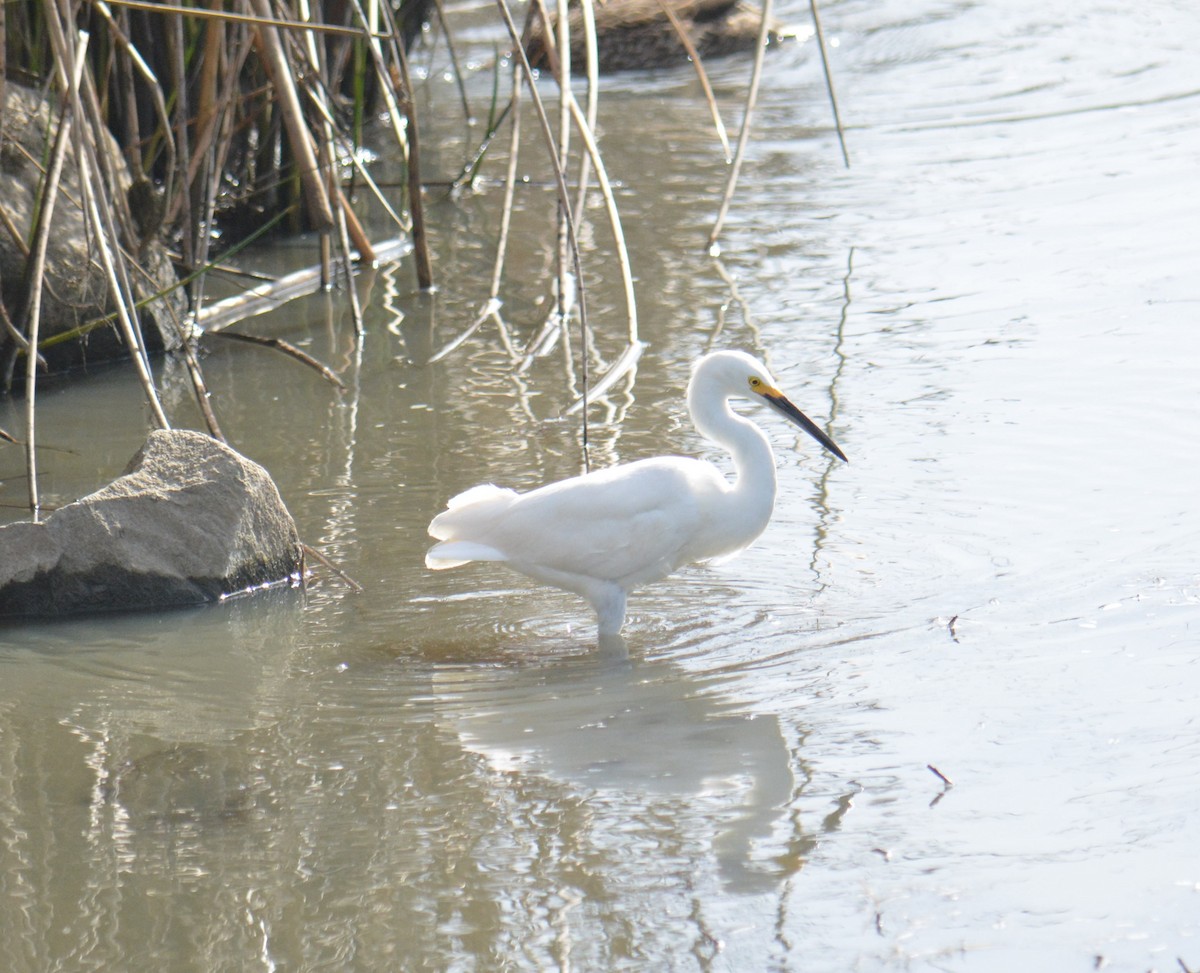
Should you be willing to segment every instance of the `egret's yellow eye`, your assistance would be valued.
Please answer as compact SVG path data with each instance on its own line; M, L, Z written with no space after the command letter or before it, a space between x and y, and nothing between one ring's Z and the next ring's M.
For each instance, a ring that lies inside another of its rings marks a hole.
M750 377L749 384L752 389L757 390L763 385L762 381L757 377Z

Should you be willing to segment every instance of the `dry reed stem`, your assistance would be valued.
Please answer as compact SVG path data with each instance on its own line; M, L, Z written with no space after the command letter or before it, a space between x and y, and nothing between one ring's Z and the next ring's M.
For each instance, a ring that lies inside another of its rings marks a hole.
M585 294L577 232L570 206L570 198L564 172L556 153L554 139L541 97L537 90L533 71L512 18L506 0L497 0L497 4L514 47L514 52L520 63L548 150L557 187L560 210L565 216L564 223L568 234L577 292L581 332L586 334L588 326ZM583 416L582 433L582 446L585 470L590 469L589 444L589 430L585 411ZM562 94L568 105L574 105L569 83L562 87ZM585 380L583 395L586 399L588 391Z
M36 350L39 335L46 255L61 176L74 115L70 101L64 96L58 116L59 122L51 155L50 166L41 192L30 258L26 264L26 279L28 283L28 300L22 315L28 340L27 348ZM36 386L38 357L35 353L26 355L26 464L29 508L36 522L40 509L36 455ZM81 55L77 61L74 81L77 86L84 62Z
M400 34L390 3L373 9L381 10L390 30L385 35L377 35L370 31L372 22L358 0L350 0L357 15L367 31L368 44L396 139L406 161L410 217L417 279L420 290L430 290L434 285L432 266L425 223L420 175L418 122L411 96L411 83L405 50L399 40ZM400 82L399 91L385 63L378 37L387 39ZM407 123L407 129L401 124L402 117Z
M48 34L54 51L59 82L63 87L78 125L78 138L74 144L83 196L83 211L95 233L95 241L123 337L135 366L154 419L160 428L171 428L154 385L132 298L132 288L124 272L125 263L121 256L119 236L113 220L116 208L101 173L110 171L114 164L89 136L93 133L105 131L89 76L82 71L83 53L74 45L75 35L69 35L55 13L52 0L46 0ZM81 33L80 37L86 49L87 34ZM83 113L85 103L91 114ZM84 99L84 88L90 97Z
M380 43L381 39L395 40L391 33L379 34L373 31L374 21L368 19L368 15L363 9L359 0L349 0L366 33L367 49L371 56L394 135L398 146L407 162L409 155L409 146L401 121L404 116L397 102L394 86L387 68ZM364 36L361 30L357 36ZM394 26L394 20L388 22Z
M198 361L189 342L184 342L180 349L183 355L197 402L210 434L214 439L227 444L227 440L222 431L211 403L211 398Z
M691 60L704 93L713 121L715 130L722 145L726 164L731 161L731 151L725 126L721 118L715 96L699 53L683 25L667 0L658 0L659 7L667 17Z
M338 260L347 283L353 280L352 257L349 223L347 219L348 203L339 186L337 167L337 147L334 125L327 114L319 120L323 137L318 144L320 165L327 184L326 191L333 205L335 235L324 235L321 242L323 256L337 242ZM305 88L313 105L326 106L328 79L326 62L316 47L314 34L304 35L306 53L313 72L311 81ZM362 333L362 316L355 289L348 285L347 290L356 335ZM360 250L366 263L373 265L376 257L368 242ZM308 0L299 0L301 15L306 22L312 19ZM326 279L326 286L332 286L333 277L330 273Z
M374 264L376 257L371 243L340 188L337 176L337 129L327 99L328 75L324 57L316 42L316 34L308 32L303 35L305 52L316 81L307 85L308 97L318 110L324 137L322 165L328 183L327 194L336 204L335 225L342 248L346 280L353 277L349 262L351 258L351 239L364 262ZM357 295L350 291L351 304L357 331L361 331L361 310L357 302ZM308 0L299 0L302 19L306 23L312 23L312 11Z
M586 118L589 129L595 132L598 113L598 45L596 32L593 0L582 0L581 5L584 33L586 60L585 60L587 83L587 105ZM591 157L584 152L580 161L575 217L576 225L582 225L590 176Z
M643 347L639 339L636 303L631 268L619 213L603 161L594 138L592 126L579 107L569 85L562 86L560 81L560 91L571 112L572 117L584 143L587 157L595 168L598 184L604 200L621 273L627 309L627 346L616 362L608 368L594 388L589 388L586 371L584 375L584 388L580 397L567 409L565 414L582 413L586 420L586 405L600 397L636 364ZM569 52L563 60L558 49L562 47L562 40L555 44L550 31L546 31L547 45L547 56L559 80L566 75L561 66L564 62L569 65ZM588 329L584 326L582 332L584 337L582 353L586 362ZM539 335L526 360L537 354L542 340ZM518 42L516 46L524 63L528 64L523 48ZM537 0L542 18L546 22L546 13L541 0ZM566 19L560 13L559 24Z
M163 194L167 200L171 199L176 167L175 141L170 137L170 117L160 81L137 48L115 22L108 4L103 0L94 0L94 9L106 20L111 35L145 83L151 94L155 112L163 138L167 159L162 167L167 176ZM140 153L134 151L133 157L141 168Z
M555 73L555 79L559 87L558 138L558 166L565 173L570 161L570 139L571 119L569 103L571 96L571 60L568 0L556 0L559 60ZM562 199L556 209L557 263L557 312L559 320L565 326L570 314L574 293L569 266L571 260L567 224L572 218L569 199ZM587 358L585 353L581 359L584 386L587 381ZM581 280L576 279L575 285L581 286Z
M625 241L622 224L613 191L592 130L573 96L568 98L574 122L596 171L597 181L605 202L621 274L627 309L627 339L630 344L638 343L638 320L631 265Z
M510 133L511 144L504 185L496 252L488 298L472 323L459 335L446 344L428 359L429 365L441 360L460 347L489 320L495 321L503 341L507 344L507 338L500 312L501 303L499 297L513 208L519 151L521 112L520 114L520 83L521 67L514 61L512 79L513 88L506 114L511 113Z
M434 0L434 8L441 31L446 41L448 51L462 105L465 118L469 120L473 118L465 83L452 33L448 24L442 0Z
M283 339L221 330L211 332L214 336L270 348L281 352L317 372L321 377L341 391L345 391L346 386L330 368L294 345Z
M766 48L769 40L772 0L763 0L762 16L752 72L750 87L748 92L737 146L716 220L708 240L708 248L710 252L715 252L717 241L723 227L737 182L748 142L753 112L756 104Z
M840 147L845 166L850 168L850 161L830 67L824 35L818 9L817 0L810 0L810 6L827 88L830 100Z
M411 219L416 273L419 289L426 292L434 287L433 273L424 213L419 156L419 130L417 116L411 94L412 90L406 55L401 46L397 45L395 51L398 56L397 63L400 71L402 89L401 102L408 125L406 132L408 148L407 170L408 182L409 210Z
M511 124L511 144L505 180L501 217L501 224L498 237L497 250L489 293L489 303L497 301L500 289L511 221L517 175L521 126L520 99L520 67L514 62L512 78L513 90L510 102L512 119Z
M203 8L160 3L155 0L106 0L111 5L158 14L176 14L182 17L216 20L287 31L307 31L358 39L363 37L363 31L359 29L319 23L303 24L295 21L258 14L250 15L217 9L211 10ZM370 37L378 39L389 39L392 35L388 32L371 32Z
M259 23L256 27L262 47L263 63L277 94L279 107L297 163L297 173L303 187L310 216L318 232L325 236L333 227L334 221L331 206L314 149L312 135L305 121L292 70L279 30L275 26ZM247 0L262 22L271 19L269 0Z
M20 331L12 321L6 306L0 301L0 318L7 333L20 350L28 354L31 347L28 337ZM35 351L39 367L46 367L45 359Z
M407 232L411 231L411 224L403 219L394 209L383 194L378 184L344 135L338 133L335 120L325 98L313 100L313 105L327 125L334 126L334 133L338 136L344 157L348 159L358 175L362 179L386 214L398 228ZM364 261L374 263L377 259L374 246L367 237L360 221L349 205L340 187L337 191L339 203L347 220L349 233Z

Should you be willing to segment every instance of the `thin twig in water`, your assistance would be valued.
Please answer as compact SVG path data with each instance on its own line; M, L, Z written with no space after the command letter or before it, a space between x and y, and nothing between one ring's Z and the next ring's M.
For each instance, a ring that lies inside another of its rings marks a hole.
M357 176L363 180L371 191L377 202L395 225L406 233L412 228L395 210L384 195L379 185L352 146L344 136L339 136L339 143L342 150L342 157L350 161L354 168ZM371 262L377 259L374 246L366 236L357 217L349 206L339 185L337 192L340 205L347 219L347 227L354 242L364 260ZM336 124L326 99L322 98L318 100L314 99L313 104L326 122L331 125Z
M301 546L303 554L310 555L341 579L350 588L356 592L361 592L365 590L363 586L356 581L324 554L307 544L302 543Z
M511 111L511 145L506 173L501 211L501 219L489 296L473 323L458 336L429 358L430 364L443 359L463 344L489 319L496 321L502 338L507 345L507 338L499 312L500 306L499 295L502 279L513 206L519 151L521 112L520 114L520 67L514 64L512 79L513 90L509 101L501 117L505 116Z
M462 345L474 335L487 320L493 319L498 315L499 301L494 299L489 299L484 305L472 323L458 335L447 343L428 358L426 364L433 364L445 358Z
M501 217L501 223L498 236L497 250L489 294L489 303L498 299L506 256L508 237L510 231L519 156L521 126L520 95L520 68L514 64L512 80L513 89L509 105L512 113L511 132L511 143L505 181Z
M380 43L380 36L371 32L372 24L358 0L350 0L357 16L363 25L369 42L367 48L371 56L380 90L387 110L386 114L389 121L398 146L404 158L408 159L409 149L407 136L404 126L404 116L397 101L395 86L385 61ZM396 27L390 4L383 4L382 9L393 31Z
M927 769L931 771L934 775L940 779L946 788L954 787L953 781L940 771L938 768L931 764L927 764Z
M607 392L623 375L631 371L639 358L643 347L639 339L636 299L633 287L633 277L621 221L610 182L590 126L574 97L570 95L568 102L575 124L596 172L597 182L604 199L623 281L627 312L627 347L603 376L589 390L586 380L582 395L565 411L566 416L584 410L586 430L586 404ZM544 331L532 343L526 357L526 364L546 345L552 333ZM581 316L584 311L581 288ZM586 337L587 329L585 325L581 330ZM586 355L586 339L583 350Z
M736 186L748 142L752 118L762 74L765 51L769 41L772 0L763 0L762 17L749 90L736 149L717 218L708 240L708 250L713 252L723 227Z
M472 184L475 179L494 138L513 106L512 100L490 120L488 128L470 159L462 168L457 176L447 184L443 183L452 194L466 185ZM437 181L426 181L427 188L440 184Z
M757 340L758 332L751 319L749 306L741 294L736 278L728 271L719 255L711 254L714 268L727 286L729 291L729 300L724 302L718 310L716 326L706 341L705 348L706 352L713 349L725 326L727 313L731 304L735 304L741 308L744 323L751 329Z
M597 180L605 201L625 291L628 321L627 347L590 391L585 384L582 396L565 412L571 414L582 410L586 415L586 405L607 392L623 374L631 371L640 357L643 346L639 339L637 312L632 273L622 227L613 192L597 146L576 101L572 97L571 104L577 127L595 167Z
M656 0L667 17L691 60L702 88L711 113L715 129L723 148L725 163L731 162L731 151L726 129L720 115L715 96L699 53L682 23L667 0Z
M571 59L568 10L568 0L557 0L557 20L559 61L555 75L559 90L558 166L564 173L570 161L570 141ZM573 285L581 280L581 275L572 280L570 244L567 224L573 220L569 199L562 199L556 209L557 245L557 314L564 327L569 319L575 289ZM584 389L587 385L587 359L584 353L581 358ZM587 438L585 421L585 444Z
M595 24L593 0L582 0L581 7L583 18L585 49L585 62L587 82L587 107L586 114L588 129L595 131L598 112L598 43ZM575 216L576 225L582 225L590 177L590 155L584 153L580 161Z
M519 58L549 153L551 159L560 203L566 215L565 224L568 234L577 292L581 331L585 334L588 328L579 246L564 173L558 159L554 139L541 97L537 90L532 69L509 10L506 0L497 0L497 4L511 39L515 56ZM583 452L585 469L590 468L590 460L588 454L588 430L586 413L583 418ZM567 83L561 95L574 112L578 111ZM594 148L594 141L589 148L590 153ZM598 161L593 153L593 164ZM583 393L586 399L587 393L586 386Z
M212 335L275 349L297 360L316 371L326 380L337 387L340 391L344 391L346 387L332 370L314 358L283 339L219 330L210 332Z
M36 379L39 357L36 352L40 323L45 261L68 141L67 136L73 124L74 115L70 101L64 97L59 116L59 126L55 136L50 165L41 196L33 247L27 267L29 297L23 314L27 336L26 385L26 460L29 509L37 519L39 506L36 454ZM84 59L81 55L76 63L77 72L82 69ZM80 82L77 73L74 84Z
M417 116L412 98L412 90L407 58L402 45L393 42L393 51L400 74L400 85L399 100L407 122L407 167L409 198L409 209L412 225L415 266L419 288L424 292L434 287L432 265L424 215L419 156L419 134ZM384 4L384 8L388 13L389 23L395 26L390 4Z
M448 24L442 0L434 0L434 7L438 23L447 44L447 48L460 97L466 121L471 121L473 117L468 98L465 82L451 31Z
M169 200L173 195L173 186L176 173L176 145L170 134L171 124L162 85L137 48L117 25L113 18L108 5L104 0L96 0L94 6L100 16L106 20L110 35L127 56L133 68L141 75L150 94L158 124L158 129L164 136L161 141L166 153L162 168L166 181L163 191L164 197Z
M818 10L817 0L810 0L810 6L828 92L830 100L840 147L845 166L849 169L850 163L845 138L827 54L827 49Z
M612 187L592 131L573 96L570 100L571 110L578 130L596 171L597 182L604 199L621 272L627 313L627 340L630 345L639 343L638 321L631 266L623 232L623 228Z
M578 399L565 411L564 415L571 415L584 409L586 405L602 397L624 376L634 370L645 346L640 342L627 344L622 353L585 394Z

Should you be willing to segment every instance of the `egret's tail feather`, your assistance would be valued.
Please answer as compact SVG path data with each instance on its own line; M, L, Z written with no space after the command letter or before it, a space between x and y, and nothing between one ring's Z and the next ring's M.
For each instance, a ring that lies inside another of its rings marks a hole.
M493 484L481 484L460 493L451 498L447 503L447 509L452 510L474 504L496 502L502 500L506 503L518 495L513 489L497 487Z
M451 498L447 503L447 508L433 519L428 528L429 534L436 539L444 541L456 540L478 533L497 518L519 496L515 491L486 484L471 488Z
M427 568L434 570L453 568L472 561L503 561L507 559L503 553L484 544L468 541L451 540L434 545L426 554L425 561Z

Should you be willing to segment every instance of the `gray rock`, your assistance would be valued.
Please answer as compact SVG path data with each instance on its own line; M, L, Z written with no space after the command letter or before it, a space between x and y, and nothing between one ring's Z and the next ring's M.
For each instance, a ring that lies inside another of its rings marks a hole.
M251 588L296 577L301 569L301 547L296 527L267 471L210 437L193 431L154 431L122 476L101 490L58 510L41 523L19 523L0 527L0 615L54 616L88 611L146 609L202 603Z

